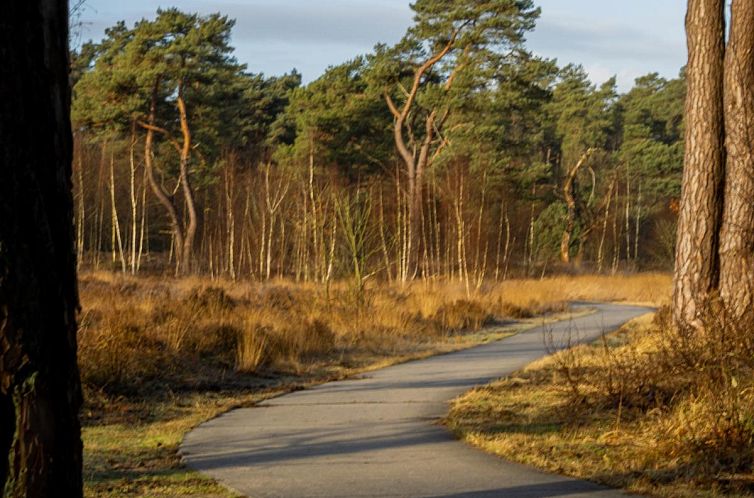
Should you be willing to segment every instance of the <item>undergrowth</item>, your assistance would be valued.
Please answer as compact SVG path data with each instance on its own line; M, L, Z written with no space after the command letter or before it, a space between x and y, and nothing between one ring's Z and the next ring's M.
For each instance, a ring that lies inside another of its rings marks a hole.
M471 392L456 401L447 421L455 431L472 443L510 459L637 492L661 496L754 496L754 335L750 325L741 326L728 319L722 309L711 308L707 314L703 330L679 330L672 326L668 309L660 310L651 321L638 321L596 343L557 353L510 377Z
M455 282L416 282L405 286L372 284L358 297L347 283L324 286L281 281L268 283L212 281L198 277L182 279L136 278L105 273L84 274L80 283L82 307L79 338L79 361L87 402L83 413L86 489L87 496L229 496L225 489L181 467L176 451L185 432L205 420L237 406L248 406L262 398L317 382L345 377L363 370L469 346L513 333L494 326L565 310L569 300L620 300L646 303L671 282L666 275L603 277L588 276L489 283L470 295L463 284Z

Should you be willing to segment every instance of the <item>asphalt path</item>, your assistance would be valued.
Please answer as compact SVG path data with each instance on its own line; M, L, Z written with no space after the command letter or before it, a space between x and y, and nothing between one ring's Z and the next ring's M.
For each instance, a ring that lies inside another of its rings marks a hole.
M634 318L653 311L645 307L581 303L574 306L575 312L589 306L597 312L537 327L508 338L466 350L390 367L353 379L325 384L265 401L254 407L235 410L208 422L187 434L180 451L186 464L250 498L282 497L287 498L310 497L332 498L389 497L483 498L490 497L531 498L559 497L608 498L626 495L591 483L548 474L491 456L456 440L438 421L448 413L449 401L472 388L514 372L552 351L579 342L591 341Z

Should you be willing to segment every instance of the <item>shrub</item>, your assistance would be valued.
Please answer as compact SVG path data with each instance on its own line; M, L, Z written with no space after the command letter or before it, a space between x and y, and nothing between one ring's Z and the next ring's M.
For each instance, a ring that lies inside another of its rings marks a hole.
M269 342L270 332L263 327L255 323L246 323L237 338L236 371L246 373L256 373L269 359Z
M79 333L79 360L81 376L83 382L109 392L134 392L146 381L160 375L166 355L161 347L146 336L138 313L131 307L113 304L107 313L99 314L89 313L82 316Z
M458 300L451 303L447 303L441 306L431 318L443 333L454 333L466 331L475 331L493 322L494 318L491 314L478 303L466 300Z
M752 324L741 324L729 319L722 308L712 304L703 317L704 328L697 330L679 330L672 325L669 308L661 310L650 327L627 329L597 345L585 346L559 353L553 358L556 374L553 384L561 387L566 398L564 409L585 414L572 416L572 420L585 420L587 414L614 414L617 426L629 424L629 430L636 431L635 440L649 448L646 453L647 465L665 467L664 461L672 463L674 469L664 478L685 480L692 476L696 482L716 483L722 474L731 475L750 470L754 463L754 330Z

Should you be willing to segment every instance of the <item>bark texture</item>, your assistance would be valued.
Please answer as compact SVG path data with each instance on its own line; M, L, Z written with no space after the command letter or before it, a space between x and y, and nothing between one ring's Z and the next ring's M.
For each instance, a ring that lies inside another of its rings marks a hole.
M6 2L0 21L0 487L6 497L82 496L82 447L78 417L81 395L76 358L76 313L78 307L71 184L72 137L69 118L70 98L68 75L68 5L66 0L26 0L21 2Z
M722 191L724 163L723 83L725 48L725 33L724 0L689 0L686 21L689 60L687 68L688 90L686 105L685 159L677 244L674 286L674 318L680 327L700 327L699 315L705 302L715 290L718 282L718 247L722 202Z
M750 0L734 0L732 6L731 27L725 65L725 116L727 157L726 161L725 200L720 246L720 294L728 310L735 319L749 319L754 318L754 272L754 141L752 135L754 131L754 3Z

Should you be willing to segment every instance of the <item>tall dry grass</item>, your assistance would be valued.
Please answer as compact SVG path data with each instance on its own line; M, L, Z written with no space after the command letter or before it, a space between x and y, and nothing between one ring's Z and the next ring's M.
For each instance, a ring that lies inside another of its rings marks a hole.
M182 279L134 278L105 273L87 273L81 279L80 367L87 393L84 414L85 472L89 493L94 496L155 495L183 496L189 492L216 496L220 491L181 469L175 453L185 432L209 417L313 381L340 377L364 368L454 349L506 333L465 335L496 320L529 316L564 309L564 299L605 299L603 288L627 290L610 295L610 299L637 299L641 285L656 286L655 277L608 279L580 294L576 290L593 281L591 277L484 285L478 293L467 295L465 286L454 282L417 282L405 287L370 284L362 295L355 295L348 284L333 284L330 288L282 281L263 284L247 282L213 281L197 277Z
M671 275L664 273L641 273L613 276L605 275L556 276L544 279L512 280L499 284L497 293L505 296L506 301L512 304L526 306L529 302L582 301L617 302L646 304L659 307L669 304L672 282Z
M211 385L213 377L244 373L302 373L332 361L346 365L366 356L398 354L463 333L475 331L498 320L525 318L566 309L568 300L604 300L653 301L662 288L669 286L669 277L661 275L606 277L583 276L486 284L478 292L468 296L465 285L455 282L416 282L406 286L370 285L357 297L348 284L335 284L326 288L313 284L296 284L284 281L262 284L250 282L211 281L197 277L179 279L136 278L105 273L89 273L80 279L83 309L79 338L81 371L85 384L107 392L124 393L137 392L145 385L169 384L173 387Z
M557 471L656 496L690 497L701 496L754 496L754 331L751 324L739 324L728 318L721 307L711 306L704 317L704 330L684 331L673 327L668 307L657 313L651 323L636 323L591 345L581 346L554 354L507 379L468 395L457 402L449 422L469 439L504 456Z

